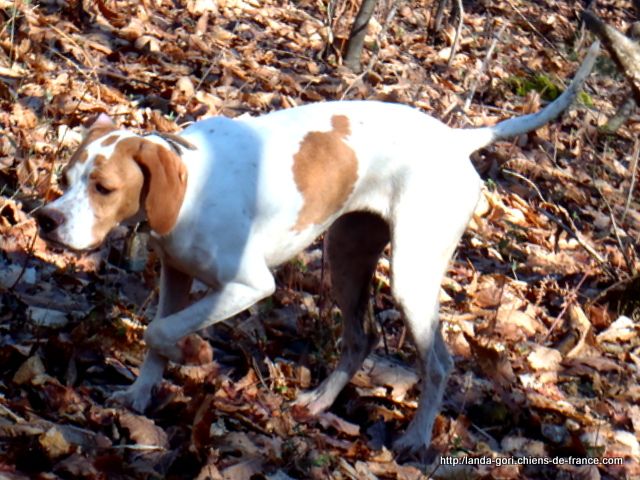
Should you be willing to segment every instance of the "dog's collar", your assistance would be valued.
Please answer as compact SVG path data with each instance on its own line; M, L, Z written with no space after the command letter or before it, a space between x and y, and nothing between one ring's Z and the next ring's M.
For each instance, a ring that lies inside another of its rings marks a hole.
M183 152L183 148L189 150L196 150L196 146L187 141L183 138L177 135L169 133L163 132L153 131L142 135L143 137L154 136L160 137L163 140L169 145L174 152L180 156L182 156Z

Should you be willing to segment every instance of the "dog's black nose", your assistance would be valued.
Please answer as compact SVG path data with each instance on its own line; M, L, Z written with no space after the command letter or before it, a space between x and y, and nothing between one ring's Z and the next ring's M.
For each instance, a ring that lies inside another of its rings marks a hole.
M57 229L65 220L64 215L59 211L54 209L50 209L42 208L36 214L36 220L40 228L45 234L50 233Z

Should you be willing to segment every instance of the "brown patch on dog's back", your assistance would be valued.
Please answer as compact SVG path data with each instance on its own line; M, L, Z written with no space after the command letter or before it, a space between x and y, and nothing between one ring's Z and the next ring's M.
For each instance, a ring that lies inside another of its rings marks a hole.
M298 215L298 219L293 229L300 232L312 224L320 224L339 209L346 202L353 190L357 177L358 162L355 152L343 141L351 133L348 116L340 115L334 115L331 120L332 130L327 132L309 132L302 141L299 150L294 156L293 172L296 185L304 199L304 204Z
M333 130L339 134L340 136L345 137L351 134L350 126L348 117L341 115L337 115L332 117L332 124Z

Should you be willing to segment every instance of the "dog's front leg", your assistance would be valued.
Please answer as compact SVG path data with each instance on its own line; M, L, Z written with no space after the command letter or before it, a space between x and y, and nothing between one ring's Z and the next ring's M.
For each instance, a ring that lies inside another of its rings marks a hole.
M134 383L122 391L117 392L110 397L119 403L125 404L139 412L143 412L149 404L153 387L160 382L168 359L153 350L148 350L138 376ZM155 320L168 316L181 310L188 304L189 292L193 281L192 277L172 267L163 260L161 270L159 302Z
M250 277L252 283L236 281L225 284L218 290L212 292L197 302L187 308L169 316L154 320L147 328L145 335L145 340L149 348L173 361L182 362L182 352L177 343L180 339L190 334L233 316L245 310L260 300L271 295L275 289L275 281L265 265L265 270L262 275Z

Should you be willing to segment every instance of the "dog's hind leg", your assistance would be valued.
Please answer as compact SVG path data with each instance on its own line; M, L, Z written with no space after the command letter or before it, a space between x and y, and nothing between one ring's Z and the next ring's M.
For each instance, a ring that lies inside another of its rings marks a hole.
M430 444L433 425L440 406L449 372L453 365L440 331L438 298L441 283L450 259L467 224L478 198L479 184L477 177L469 176L470 183L465 191L461 180L456 188L440 189L438 193L438 203L425 202L424 193L429 187L413 185L405 191L394 212L392 228L392 292L404 315L405 321L415 343L421 379L421 394L417 410L405 433L394 442L394 449L403 453L424 453ZM424 226L416 227L420 215L424 220ZM415 206L429 205L428 209L421 212ZM471 186L476 186L475 194L471 190Z
M327 235L327 251L333 295L342 313L343 325L340 360L335 370L315 390L300 395L295 403L306 406L310 414L316 414L330 407L336 397L357 371L379 339L376 328L368 314L371 279L382 251L389 240L389 226L380 216L365 212L353 212L340 217L331 227Z

